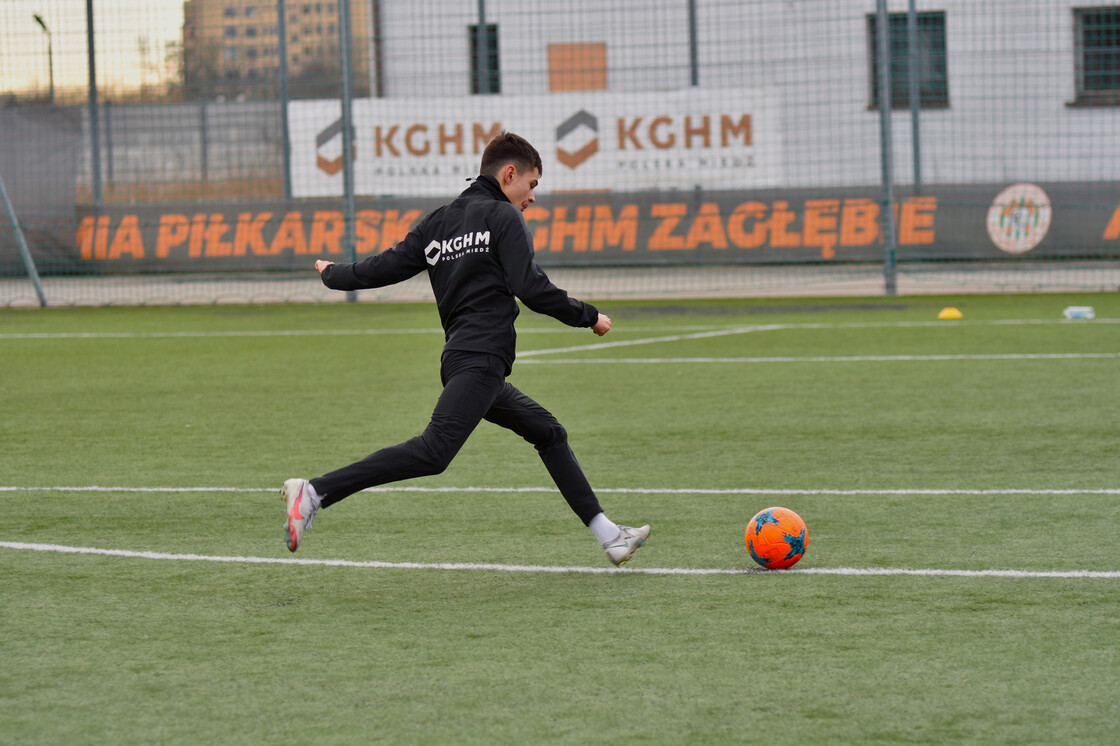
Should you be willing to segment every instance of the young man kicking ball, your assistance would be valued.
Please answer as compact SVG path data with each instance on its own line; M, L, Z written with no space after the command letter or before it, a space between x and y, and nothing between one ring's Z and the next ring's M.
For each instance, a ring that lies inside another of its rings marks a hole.
M533 240L522 214L531 203L543 168L539 153L526 139L504 131L487 145L482 157L479 176L456 200L428 214L396 247L348 265L319 260L315 265L325 286L339 291L388 286L427 270L445 333L440 375L444 387L428 425L421 435L382 449L354 463L314 479L288 479L280 490L287 506L285 533L288 549L295 553L317 512L367 487L443 472L482 419L509 429L533 445L569 506L592 532L614 565L623 565L651 534L649 525L638 528L617 525L608 519L569 446L565 429L547 410L506 381L515 359L515 320L519 312L517 298L531 309L574 327L587 327L601 337L611 329L611 318L552 284L533 258Z

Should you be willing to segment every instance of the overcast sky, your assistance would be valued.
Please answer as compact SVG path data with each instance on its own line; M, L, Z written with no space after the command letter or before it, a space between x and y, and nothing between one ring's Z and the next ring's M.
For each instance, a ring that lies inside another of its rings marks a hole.
M0 0L0 91L18 91L30 88L45 91L49 88L47 36L32 17L38 13L51 31L56 88L84 86L88 83L86 0ZM183 0L93 0L98 88L134 87L143 82L158 82L168 43L180 43L183 18Z

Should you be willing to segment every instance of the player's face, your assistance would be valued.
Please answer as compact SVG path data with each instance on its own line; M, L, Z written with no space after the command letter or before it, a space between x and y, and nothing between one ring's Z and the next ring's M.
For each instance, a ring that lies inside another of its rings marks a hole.
M501 171L501 185L504 193L510 201L522 211L535 201L534 191L538 184L541 173L535 167L519 171L513 164L509 164Z

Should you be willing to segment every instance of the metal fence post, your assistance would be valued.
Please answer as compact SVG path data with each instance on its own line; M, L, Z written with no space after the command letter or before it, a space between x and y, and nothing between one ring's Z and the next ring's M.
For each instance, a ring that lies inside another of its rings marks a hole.
M114 181L114 149L113 145L114 137L114 133L112 115L112 106L111 101L107 99L104 106L106 131L105 140L106 147L107 177L111 186Z
M93 0L86 0L87 30L88 83L89 87L88 100L88 109L90 128L92 201L94 206L99 207L102 202L102 189L101 178L99 116L95 59L96 59L94 35Z
M476 61L478 80L478 91L480 95L490 94L489 53L489 37L486 23L485 0L478 0L478 18L476 52Z
M17 239L20 255L29 277L33 284L41 307L47 307L47 302L35 264L30 252L13 206L6 191L2 177L0 177L0 199L3 203Z
M207 182L209 178L208 171L208 133L207 129L208 113L208 101L204 98L200 105L199 116L200 160L201 181Z
M916 0L909 0L907 23L908 40L909 92L913 169L913 183L917 186L921 186L920 119L919 54Z
M893 153L891 119L892 95L890 75L891 57L889 18L886 0L877 0L877 40L878 98L880 117L880 133L883 197L881 215L883 246L883 265L885 295L892 296L897 295L896 274L896 246L893 185Z
M698 43L698 22L696 0L688 0L689 38L690 64L690 83L691 87L699 87L699 66Z
M339 0L340 38L341 109L343 182L344 190L344 233L342 242L345 258L350 262L356 261L355 206L353 163L352 73L352 58L350 29L351 25L350 0ZM347 300L352 303L358 299L355 291L347 291Z
M277 0L279 85L281 117L283 185L284 198L287 202L292 198L290 134L288 116L289 90L287 50L286 9L285 0Z

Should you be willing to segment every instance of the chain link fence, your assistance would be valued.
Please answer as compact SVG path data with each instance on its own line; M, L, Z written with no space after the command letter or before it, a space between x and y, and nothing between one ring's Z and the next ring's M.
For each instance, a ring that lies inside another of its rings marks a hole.
M545 161L537 203L525 212L542 266L573 290L590 297L915 293L1119 289L1120 285L1120 6L1049 0L970 2L755 0L578 1L560 4L433 0L86 0L11 0L0 6L0 169L6 200L0 214L0 305L300 301L328 301L310 266L320 257L347 261L392 246L427 211L455 196L476 173L482 147L501 128L526 135ZM361 298L427 298L426 282L418 280Z

